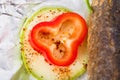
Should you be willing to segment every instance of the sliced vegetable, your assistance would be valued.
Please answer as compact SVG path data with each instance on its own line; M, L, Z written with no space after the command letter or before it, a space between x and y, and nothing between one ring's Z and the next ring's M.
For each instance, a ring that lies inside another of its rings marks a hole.
M51 65L47 62L46 61L43 55L39 54L41 53L34 49L33 48L29 42L29 37L27 36L31 34L30 33L33 27L37 24L41 22L50 21L56 17L62 14L63 13L70 12L70 10L66 8L53 6L52 7L48 6L50 7L45 7L41 8L32 15L33 16L28 17L23 26L22 31L21 29L20 39L21 51L22 57L25 67L29 73L31 73L34 77L35 78L39 80L75 80L80 76L86 71L86 66L88 59L87 42L87 37L82 43L79 47L78 52L78 54L75 60L71 65L67 66L61 66Z
M93 12L93 9L90 4L90 0L85 0L85 2L90 14L94 13Z
M86 36L87 32L87 28L86 24L84 20L81 16L76 13L70 12L66 13L64 13L60 15L53 20L48 22L41 22L34 26L30 34L29 40L32 47L36 50L41 53L42 52L46 60L51 64L53 64L59 66L67 66L74 62L77 56L78 47L82 42Z

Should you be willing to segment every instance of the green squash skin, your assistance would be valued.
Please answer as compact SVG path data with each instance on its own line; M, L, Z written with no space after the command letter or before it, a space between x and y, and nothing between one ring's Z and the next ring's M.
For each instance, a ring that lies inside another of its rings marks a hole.
M89 0L84 0L88 10L91 15L93 13L93 9L90 4Z
M42 12L43 12L48 9L56 9L60 8L58 9L62 10L66 12L70 12L70 10L63 7L45 7L41 9L40 9L36 12L30 17L26 19L25 19L24 23L20 32L20 39L21 47L20 45L21 49L21 53L24 65L25 65L25 67L29 73L33 75L37 80L42 80L44 79L38 76L33 72L30 71L26 63L26 62L23 46L24 48L24 44L22 44L24 40L25 35L24 37L25 34L25 30L23 29L27 29L28 24L29 24L36 15ZM83 65L83 69L82 67L81 70L77 73L75 73L77 74L73 76L75 77L71 77L70 80L75 80L80 76L86 72L86 69ZM87 63L87 62L86 61L86 63Z

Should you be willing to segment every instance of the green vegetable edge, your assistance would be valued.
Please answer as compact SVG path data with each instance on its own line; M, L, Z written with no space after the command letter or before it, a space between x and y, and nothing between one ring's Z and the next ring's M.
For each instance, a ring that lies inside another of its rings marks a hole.
M59 6L55 6L51 7L52 6L45 6L47 7L43 7L35 12L36 13L32 13L34 14L30 16L32 17L28 17L24 18L23 22L22 27L19 33L20 37L20 42L22 43L24 41L24 37L25 31L24 32L23 28L27 29L28 24L30 23L35 16L41 12L45 11L43 10L52 9L58 9L58 8L65 11L70 12L72 11L67 8ZM42 78L38 76L33 72L30 72L28 66L26 65L26 61L24 57L25 55L24 56L24 51L21 51L21 54L24 65L29 74L31 74L38 80L42 80ZM82 67L81 69L77 74L76 72L76 76L75 74L73 78L72 76L70 80L75 80L79 77L86 72L86 70L84 66L83 65L83 69ZM24 46L24 44L20 44L22 45L19 47L23 48Z
M84 0L90 14L92 14L93 13L93 9L90 4L89 0Z

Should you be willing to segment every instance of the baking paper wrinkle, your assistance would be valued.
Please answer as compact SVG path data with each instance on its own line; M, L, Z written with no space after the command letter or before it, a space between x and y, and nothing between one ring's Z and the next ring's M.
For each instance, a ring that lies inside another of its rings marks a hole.
M11 79L16 72L19 71L19 70L23 63L22 62L20 53L19 44L19 35L20 25L23 19L27 16L28 12L31 13L31 12L36 10L37 9L36 5L38 5L38 6L43 3L43 5L59 4L57 1L59 1L63 2L63 4L62 5L66 7L66 5L72 9L73 10L79 13L85 18L86 18L87 14L83 14L82 11L86 12L87 9L83 10L82 7L85 7L85 4L82 4L81 0L0 0L0 80L11 80ZM30 76L29 80L35 80L34 78ZM86 80L86 78L82 79L79 78L78 80ZM48 3L45 3L45 1L48 1ZM55 1L57 3L52 3ZM83 78L85 76L84 74ZM23 78L19 79L20 80ZM65 2L65 5L64 3ZM34 7L36 8L33 8Z

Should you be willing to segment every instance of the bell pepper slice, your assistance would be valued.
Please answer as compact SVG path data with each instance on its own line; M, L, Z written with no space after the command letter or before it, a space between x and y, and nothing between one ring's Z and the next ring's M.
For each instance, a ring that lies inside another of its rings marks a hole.
M78 47L83 41L87 34L88 29L87 28L85 20L78 14L76 13L71 12L67 12L60 15L51 21L47 22L41 22L35 25L31 31L30 34L29 41L32 47L37 51L43 54L48 63L53 64L59 66L68 66L73 63L77 56L78 48Z

